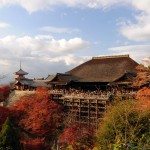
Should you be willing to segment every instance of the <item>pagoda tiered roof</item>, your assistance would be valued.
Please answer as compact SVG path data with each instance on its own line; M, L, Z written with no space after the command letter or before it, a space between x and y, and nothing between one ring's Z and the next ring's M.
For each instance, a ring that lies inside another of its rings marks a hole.
M18 71L14 73L17 75L26 75L29 74L21 69Z

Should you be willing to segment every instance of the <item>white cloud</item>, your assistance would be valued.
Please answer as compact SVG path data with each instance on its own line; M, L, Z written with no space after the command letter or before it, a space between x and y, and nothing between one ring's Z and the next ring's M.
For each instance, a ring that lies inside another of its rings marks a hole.
M0 6L3 7L1 6L19 5L26 9L27 11L32 12L40 10L49 9L55 7L53 6L65 5L71 7L79 7L96 8L106 8L115 5L120 5L129 4L136 8L136 9L141 10L148 10L149 12L149 4L150 4L149 0L115 0L82 0L29 0L31 1L23 0L0 0Z
M114 54L128 54L137 61L141 63L143 59L144 59L150 56L150 45L130 45L126 46L114 47L107 49L109 50Z
M18 5L22 7L28 11L30 13L40 10L43 10L52 9L57 6L63 5L69 7L87 8L96 9L105 9L109 7L112 7L116 5L127 5L141 12L139 16L139 12L135 17L136 17L136 23L132 23L122 26L120 30L121 34L130 40L139 41L146 41L150 40L150 0L0 0L0 7L14 5ZM68 29L64 28L61 28L47 27L43 30L49 30L50 32L54 32L61 33L68 32Z
M0 39L0 72L4 72L6 74L10 74L12 78L12 73L19 69L19 59L23 60L23 69L24 69L29 72L32 77L37 76L46 76L46 74L66 71L76 65L84 61L87 58L78 57L74 55L74 52L79 51L83 49L85 49L89 46L88 42L80 38L73 38L68 40L64 39L56 40L54 37L45 35L38 35L34 37L28 36L19 37L15 36L8 36L1 38Z
M72 54L67 54L69 55L55 57L53 58L48 58L47 60L54 63L57 62L58 63L59 62L63 62L67 65L77 65L82 63L86 61L91 57L87 56L82 57L84 56L78 57Z
M150 67L150 57L147 57L143 59L142 62L144 65L148 67L149 65Z
M2 59L4 60L0 60L0 65L2 65L6 67L10 65L9 61L6 59Z
M133 6L134 7L138 10L141 10L145 12L150 13L150 8L149 10L150 5L150 1L148 0L131 0L131 2Z
M13 66L16 66L16 58L20 59L24 59L26 62L25 68L30 72L35 72L36 75L40 69L40 73L48 73L52 70L59 71L57 70L64 72L64 68L75 65L80 64L87 59L83 57L76 57L73 53L74 51L83 49L88 47L88 42L78 37L67 40L68 39L60 39L58 40L50 36L41 35L33 37L29 36L18 37L14 36L7 36L0 39L0 54L1 52L0 59L1 59L0 64L0 72L3 66L8 66L12 71ZM41 10L52 9L57 6L64 5L68 7L88 8L95 9L104 9L118 5L127 5L139 11L135 15L136 22L125 23L120 29L121 34L127 38L131 40L138 41L150 41L150 0L0 0L0 7L8 7L12 5L18 5L24 8L30 13L35 12ZM139 60L147 60L149 55L150 45L129 45L127 46L122 46L118 47L110 48L111 52L117 54L124 54L129 53L134 59ZM76 29L60 28L52 27L46 26L48 27L43 27L42 31L52 33L70 33L75 32ZM8 27L8 23L4 23L0 22L0 28Z
M111 6L115 4L122 4L123 1L126 2L130 1L131 0L29 0L31 1L23 0L0 0L0 6L18 5L22 6L24 8L29 12L31 13L36 11L41 10L50 9L54 7L54 6L65 5L69 7L79 7L96 8L106 8Z
M11 27L10 26L8 23L4 22L0 22L0 29Z
M81 31L78 29L66 28L62 28L50 26L43 26L45 27L41 27L39 30L43 32L50 33L60 33L58 34L65 33L77 33Z
M134 8L141 11L141 13L135 16L136 22L137 23L126 23L122 26L120 30L121 34L130 40L137 41L149 41L150 39L150 0L132 0L131 3Z
M88 60L91 57L86 56L86 57L79 56L81 57L76 56L73 54L66 54L66 55L51 57L52 56L34 57L30 58L26 57L21 59L22 60L22 69L28 72L29 74L29 78L41 77L45 77L49 74L54 74L59 72L62 73L66 72L71 69L80 64ZM1 59L0 64L0 72L3 74L7 74L5 81L14 80L14 75L12 74L18 70L19 70L19 61L20 59L14 59L12 58L8 60L6 59Z
M18 37L14 36L8 36L1 38L0 39L0 51L6 53L1 53L1 58L2 56L21 57L33 57L38 56L38 57L49 54L49 55L53 53L54 54L60 54L65 52L66 53L71 53L77 50L81 50L82 49L87 48L87 47L89 43L80 38L75 37L77 38L69 39L70 40L63 39L57 40L50 36L44 36L40 35L42 36L37 36L33 37L29 36Z
M144 14L140 15L137 18L136 16L137 22L138 23L131 23L123 25L120 30L121 34L130 40L137 41L149 41L150 39L150 14L148 15L142 15Z

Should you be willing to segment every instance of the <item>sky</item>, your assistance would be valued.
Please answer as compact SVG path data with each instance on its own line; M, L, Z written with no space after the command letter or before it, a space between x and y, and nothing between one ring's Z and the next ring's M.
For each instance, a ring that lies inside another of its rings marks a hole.
M63 73L84 62L90 59L94 56L113 55L127 54L139 63L143 63L146 65L150 65L150 0L0 0L0 75L6 75L5 81L12 80L14 76L13 73L19 70L19 62L22 61L22 69L29 73L29 77L34 78L47 77L48 74Z

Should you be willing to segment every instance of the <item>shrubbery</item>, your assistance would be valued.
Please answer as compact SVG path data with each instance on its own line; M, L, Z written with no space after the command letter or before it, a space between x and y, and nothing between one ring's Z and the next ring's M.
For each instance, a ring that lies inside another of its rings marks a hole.
M7 118L8 117L9 117L10 112L8 108L0 106L0 132L2 127L2 126Z
M9 118L8 117L3 125L2 129L0 133L0 150L21 150L21 147L18 134L16 130L16 128L15 130Z
M114 106L111 107L108 111L102 123L100 124L99 129L98 136L97 134L98 140L98 146L100 150L110 150L115 149L115 148L120 150L133 149L147 149L150 144L150 110L143 111L139 111L136 107L135 102L131 101L123 101L125 102L120 102Z

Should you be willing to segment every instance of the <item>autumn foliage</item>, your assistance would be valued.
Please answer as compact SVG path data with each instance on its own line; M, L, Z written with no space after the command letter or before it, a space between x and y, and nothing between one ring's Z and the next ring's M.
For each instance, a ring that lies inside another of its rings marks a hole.
M40 88L32 95L28 95L24 96L11 107L12 113L12 117L17 125L18 125L18 127L30 135L34 136L35 137L39 137L40 139L33 140L33 144L31 147L36 145L36 142L39 146L41 144L43 139L46 141L47 140L52 140L55 136L55 135L58 131L62 121L62 108L60 105L49 99L48 92L48 90L44 88ZM25 144L27 146L31 145L31 143L29 141L23 140L26 141ZM42 141L41 139L42 137Z
M60 135L59 142L63 145L72 145L73 149L77 150L84 149L84 150L89 149L93 147L94 147L94 131L93 129L81 124L75 123L64 129L63 133Z
M6 99L9 95L10 91L10 87L7 85L2 85L4 86L0 86L0 101L2 101Z
M146 84L150 83L150 68L145 67L142 65L140 65L136 67L137 73L137 75L133 83L133 86L136 87L141 87Z
M44 150L45 149L44 138L39 138L31 139L29 138L28 140L24 140L21 142L23 146L23 149L26 150Z
M148 150L148 148L150 144L150 135L149 128L150 124L149 120L150 116L150 112L148 111L139 111L136 107L136 102L134 101L128 100L130 101L121 101L119 102L115 105L109 108L109 109L105 115L102 122L100 123L97 135L98 143L98 149L101 150L128 150L145 150L143 149Z
M145 110L149 109L150 111L150 88L144 88L140 90L137 92L136 100L137 98L137 108L141 110Z

